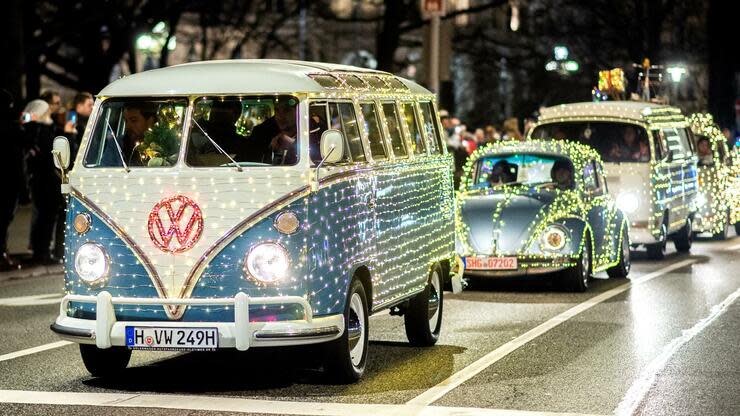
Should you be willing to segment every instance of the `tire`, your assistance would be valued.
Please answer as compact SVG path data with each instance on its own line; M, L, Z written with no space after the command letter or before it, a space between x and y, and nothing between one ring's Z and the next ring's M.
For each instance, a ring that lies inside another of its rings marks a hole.
M439 264L435 264L430 273L427 285L423 291L415 296L409 301L409 305L404 315L404 321L406 334L410 343L415 346L431 346L435 345L439 338L442 324L443 300L443 270Z
M105 349L101 349L93 344L79 344L81 357L86 368L91 375L98 377L107 377L115 375L123 371L129 363L132 351L125 347L112 347Z
M353 279L348 294L344 314L345 332L337 339L326 344L324 359L324 367L330 379L339 384L348 384L358 381L362 376L366 367L369 339L368 302L364 287L359 280Z
M734 224L735 230L737 236L740 236L740 222L738 222Z
M665 255L666 248L667 242L667 227L665 223L661 227L661 241L651 244L646 245L647 252L648 258L655 260L660 260L664 259Z
M627 278L631 268L630 250L629 237L627 227L623 225L621 233L621 244L619 256L619 263L611 268L607 269L607 275L611 278Z
M674 245L677 251L683 253L689 252L692 246L693 239L692 226L692 221L690 217L686 221L685 225L679 230L674 238Z
M564 271L561 276L561 285L564 290L575 292L584 292L588 287L591 277L592 265L590 237L586 236L586 241L581 251L577 265Z

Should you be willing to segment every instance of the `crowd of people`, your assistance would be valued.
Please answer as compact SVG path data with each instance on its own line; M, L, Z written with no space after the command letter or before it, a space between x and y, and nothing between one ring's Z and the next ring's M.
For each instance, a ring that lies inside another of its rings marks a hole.
M21 109L12 94L5 90L0 90L0 134L4 141L4 149L0 153L3 182L0 209L0 272L19 267L19 262L8 254L8 229L15 216L18 205L32 204L32 214L28 248L32 251L31 257L22 261L26 264L39 265L59 263L63 257L64 214L65 206L60 187L61 183L60 172L54 167L51 150L54 137L65 136L70 140L73 161L93 106L93 95L86 92L76 94L68 107L63 105L60 93L56 91L45 91L39 98L31 100Z

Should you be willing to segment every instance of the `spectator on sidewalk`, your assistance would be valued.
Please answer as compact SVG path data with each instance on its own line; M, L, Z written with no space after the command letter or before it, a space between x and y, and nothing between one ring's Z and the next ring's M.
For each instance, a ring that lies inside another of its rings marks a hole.
M22 139L18 116L15 106L14 98L11 93L3 89L0 93L0 137L3 141L3 150L0 154L0 174L3 179L0 188L1 195L0 204L0 271L7 271L17 267L16 263L10 258L8 251L8 229L14 217L16 208L18 203L28 199L28 193L24 168L24 161Z
M74 162L83 136L92 111L94 99L92 95L88 92L80 92L74 96L72 103L72 111L75 119L73 123L74 125L75 133L66 137L70 140L71 156L71 162Z
M521 141L524 139L519 129L518 122L518 118L510 118L504 121L503 128L503 140L514 140Z

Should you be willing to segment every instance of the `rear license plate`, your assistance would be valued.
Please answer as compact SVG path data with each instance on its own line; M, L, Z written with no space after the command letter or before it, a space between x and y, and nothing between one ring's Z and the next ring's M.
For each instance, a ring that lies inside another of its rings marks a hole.
M185 328L153 327L140 327L126 326L126 346L133 349L181 350L214 350L218 348L218 328Z
M471 270L516 270L518 266L516 257L466 257L466 269Z

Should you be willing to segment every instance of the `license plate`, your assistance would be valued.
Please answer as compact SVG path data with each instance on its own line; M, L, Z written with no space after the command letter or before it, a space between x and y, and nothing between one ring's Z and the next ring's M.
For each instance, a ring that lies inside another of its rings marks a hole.
M126 346L133 349L183 350L214 350L218 348L218 332L217 328L196 328L140 327L126 326Z
M466 257L466 269L473 270L517 270L517 257Z

